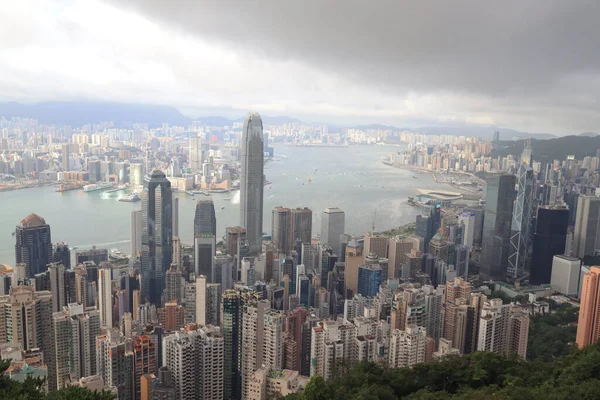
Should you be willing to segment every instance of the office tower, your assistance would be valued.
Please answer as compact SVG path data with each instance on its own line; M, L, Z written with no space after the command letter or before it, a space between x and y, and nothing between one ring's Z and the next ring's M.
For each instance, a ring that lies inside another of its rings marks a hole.
M93 261L96 265L100 265L103 263L108 261L108 249L100 249L93 246L92 249L76 252L75 257L76 261L75 264L79 265L89 261Z
M290 232L291 212L289 208L278 206L272 210L272 243L279 252L287 255L291 252L290 243L290 239L288 236Z
M368 297L373 297L379 292L379 288L382 282L382 274L383 272L381 266L378 264L370 264L364 264L359 266L358 271L358 294ZM375 254L371 252L370 257L371 255L375 256Z
M473 247L475 234L475 213L459 213L458 216L458 224L463 226L463 240L462 244L466 246Z
M372 252L377 255L378 258L388 258L388 238L382 234L371 232L367 232L364 237L364 253L369 254Z
M127 339L117 330L108 329L106 333L96 337L96 352L97 374L101 376L107 389L114 388L117 392L119 400L134 400L134 354Z
M338 208L326 208L321 215L321 244L324 244L330 247L335 255L339 255L341 251L341 236L345 230L345 212Z
M353 293L357 293L358 289L358 271L359 265L363 264L364 260L362 248L356 240L352 239L346 246L345 263L345 285L347 290L352 290Z
M473 246L477 247L481 247L482 243L483 231L484 218L485 210L483 207L467 207L463 209L465 213L474 214L474 226L473 233L474 231L473 238Z
M225 254L219 254L214 257L214 268L215 276L214 283L221 285L221 289L225 290L233 288L233 265L232 256Z
M238 251L241 243L245 242L247 238L247 232L246 228L237 226L238 227L226 227L226 239L227 253L233 258L239 255Z
M157 343L149 336L144 334L136 337L134 340L133 346L134 368L133 377L134 375L134 399L141 399L141 380L143 375L154 373L157 367Z
M587 273L584 274L581 286L581 298L576 340L578 347L582 348L591 344L597 343L600 336L600 324L598 319L600 315L600 303L598 300L600 294L599 289L599 283L600 267L596 266L592 266Z
M509 304L503 305L501 299L492 299L485 302L482 307L479 325L479 332L477 348L478 351L488 351L505 355L516 354L523 358L526 358L529 323L529 318L527 314L521 311L519 307L515 307Z
M271 306L268 300L246 302L243 307L242 320L242 336L241 341L243 350L241 354L242 359L241 368L242 390L242 398L245 399L249 397L249 382L254 372L264 364L265 360L265 354L264 350L265 342L265 316Z
M470 246L458 245L460 246L455 246L454 251L454 259L455 257L454 263L457 276L467 280L468 276L469 269L470 251Z
M103 267L98 270L98 301L101 325L110 328L113 326L113 317L112 313L113 309L112 297L113 291L112 292L111 267L105 264Z
M170 268L165 275L165 281L166 285L165 290L164 301L167 302L175 301L180 305L182 301L182 286L183 280L181 271L176 264L172 264Z
M249 249L251 254L257 254L261 252L262 245L263 203L264 180L263 175L264 163L263 140L263 126L261 118L258 113L248 113L243 126L242 137L240 181L240 225L246 228L247 232L247 239L249 243Z
M62 147L62 158L61 163L62 171L69 171L69 146L68 144L64 144L60 147Z
M537 221L533 243L533 247L530 277L530 283L535 285L542 284L547 284L551 282L553 259L554 255L561 255L565 253L565 247L567 234L569 213L567 209L563 206L543 206L538 209Z
M220 284L213 284L207 283L207 278L202 275L196 278L196 323L202 326L211 325L220 325L221 293L221 289Z
M15 258L17 264L21 263L25 264L25 268L26 278L33 278L36 274L47 271L47 265L53 260L53 252L50 226L46 224L45 220L37 215L32 213L22 220L16 228L15 235L16 239L15 250Z
M513 210L510 243L510 249L508 261L507 276L508 279L515 279L519 278L525 273L530 249L531 224L534 213L534 177L532 168L528 165L524 163L520 165L517 175L517 183L518 187L516 199ZM531 153L529 148L529 162ZM525 157L527 156L524 151Z
M158 306L165 286L164 277L172 262L172 200L171 185L161 170L154 170L151 175L144 177L144 189L142 193L142 251L141 264L142 286L142 298Z
M525 146L523 151L521 155L520 161L521 165L525 165L531 167L532 162L532 160L531 138L529 138L525 140Z
M53 314L51 330L54 344L53 349L54 353L53 357L54 367L56 371L56 386L49 387L49 390L59 390L67 386L71 381L96 374L96 337L100 332L100 315L94 306L84 311L84 306L73 302L60 311Z
M189 164L189 168L194 172L202 171L202 165L204 162L203 145L201 136L190 136L189 141L189 153L188 158Z
M490 178L487 183L486 202L483 233L483 247L480 274L484 280L490 279L497 280L503 280L506 275L510 246L511 224L512 219L513 205L515 198L515 191L516 177L513 175L497 175Z
M446 263L450 263L452 261L450 257L451 247L450 243L441 236L438 231L432 238L429 244L428 253L441 260Z
M53 262L62 264L66 270L71 270L71 256L68 244L64 242L60 242L56 244L54 251Z
M340 369L352 362L353 357L354 341L356 337L356 326L351 323L342 323L329 320L317 323L312 329L311 334L311 342L310 355L311 359L310 370L310 376L322 376L325 380L329 380L335 377L336 373L339 374Z
M578 199L573 242L572 255L579 258L582 258L589 255L594 255L597 247L598 231L598 226L600 219L600 198L593 196L582 196Z
M320 243L318 253L318 269L317 269L321 282L321 287L328 289L328 284L329 272L333 271L334 266L337 261L337 256L329 246Z
M210 233L204 233L195 236L194 243L195 274L198 276L202 275L206 276L210 283L215 283L214 264L214 260L216 253L216 239L214 235Z
M493 142L498 142L500 140L499 131L495 131L493 137Z
M223 380L224 340L219 328L214 326L199 327L191 325L184 330L165 337L164 341L166 366L172 373L172 379L177 393L176 398L182 400L209 399L223 399Z
M101 173L101 162L98 160L90 160L89 162L88 160L88 165L89 179L91 183L96 183L104 180L104 178L102 174Z
M172 220L172 236L179 237L179 198L175 197L173 197L172 202L172 213L173 211Z
M551 287L558 292L568 296L570 295L575 296L578 294L579 282L581 267L581 261L577 258L566 255L555 255L552 262L551 281Z
M20 286L11 288L8 296L0 297L0 343L18 343L24 351L37 348L42 349L44 356L44 361L48 367L48 387L56 387L56 370L54 360L54 348L52 330L48 329L52 323L52 294L48 291L36 292L32 286Z
M421 327L410 324L404 330L396 329L391 333L389 349L388 367L393 368L411 367L417 364L428 361L427 355L428 341L427 335L424 327Z
M53 263L48 266L48 272L50 279L50 287L49 289L52 294L52 304L53 312L59 312L67 305L66 300L67 300L65 284L65 267L61 264Z
M196 205L195 211L194 222L194 236L198 235L207 234L211 234L216 236L216 220L214 204L212 198L207 200L199 200Z
M291 247L299 238L302 243L310 243L312 236L312 210L306 207L291 209L290 216L291 220L290 229L291 234L289 235Z
M232 398L241 399L241 373L242 351L242 318L245 294L236 290L227 290L223 292L222 301L222 309L221 313L222 325L222 331L224 339L224 394L227 399Z
M451 224L447 226L447 239L450 244L457 245L462 245L463 241L464 227L464 225L456 224Z
M399 236L388 239L388 270L387 275L388 279L399 278L402 266L402 264L407 264L407 255L413 248L414 242L411 240L400 236Z

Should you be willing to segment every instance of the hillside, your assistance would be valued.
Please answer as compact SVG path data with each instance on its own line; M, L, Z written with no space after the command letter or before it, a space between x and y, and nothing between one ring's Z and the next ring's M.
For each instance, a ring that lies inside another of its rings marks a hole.
M345 373L340 373L340 377L326 382L320 377L313 377L302 393L286 396L287 400L322 400L333 399L356 400L398 399L429 400L454 399L458 400L503 399L551 400L568 399L597 399L600 392L600 345L594 345L582 350L575 350L569 355L549 362L543 361L526 362L517 358L508 358L491 353L480 352L468 355L449 357L440 362L418 364L413 368L387 369L374 364L363 363Z
M532 139L531 146L534 160L539 160L544 157L551 161L555 159L560 160L565 160L568 155L575 155L575 159L581 159L586 156L595 156L596 152L600 146L600 136L588 137L590 136L568 136L547 140L540 140ZM500 149L492 153L493 157L511 155L518 157L522 153L524 146L524 140L507 142L500 141Z

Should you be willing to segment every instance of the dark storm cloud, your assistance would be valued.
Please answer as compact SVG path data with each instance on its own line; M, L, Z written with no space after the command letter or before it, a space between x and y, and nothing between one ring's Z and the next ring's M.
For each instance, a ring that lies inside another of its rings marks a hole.
M596 96L573 95L573 91L582 89L580 77L592 77L590 91L597 89L600 64L600 3L596 1L537 0L505 1L462 1L308 0L304 1L266 0L259 1L133 0L126 3L138 12L152 19L206 39L223 42L244 51L250 51L272 59L290 59L307 63L327 71L386 88L390 91L447 92L509 98L551 95L560 98L570 94L569 104L595 106ZM546 99L550 108L555 102ZM112 2L119 7L123 2Z

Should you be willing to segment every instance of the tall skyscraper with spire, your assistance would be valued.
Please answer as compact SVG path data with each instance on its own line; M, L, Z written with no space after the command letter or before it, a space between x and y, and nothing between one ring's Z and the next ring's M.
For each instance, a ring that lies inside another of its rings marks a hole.
M264 184L263 177L264 163L263 140L263 126L261 118L258 113L248 113L243 126L241 156L240 193L240 225L247 229L247 239L249 243L249 249L251 254L256 254L260 252L262 247L263 201L263 196Z
M173 249L172 244L172 196L171 185L162 171L156 170L144 178L144 189L142 193L142 246L141 250L142 298L160 306L161 296L165 287L165 274L172 262Z
M522 163L519 168L517 175L517 182L518 186L517 195L512 216L512 222L510 242L510 251L508 260L507 275L507 279L515 279L521 277L527 267L527 263L529 252L531 245L531 224L534 213L534 175L533 170L527 163Z

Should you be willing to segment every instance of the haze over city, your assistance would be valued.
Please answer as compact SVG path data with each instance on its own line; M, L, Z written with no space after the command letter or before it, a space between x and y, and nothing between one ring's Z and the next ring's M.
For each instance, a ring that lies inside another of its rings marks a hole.
M600 219L599 6L591 1L410 1L143 0L21 0L0 6L0 400L114 400L517 399L548 400L597 398L600 391Z

